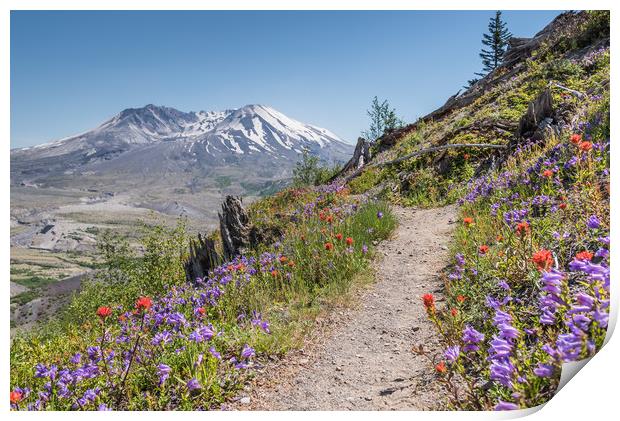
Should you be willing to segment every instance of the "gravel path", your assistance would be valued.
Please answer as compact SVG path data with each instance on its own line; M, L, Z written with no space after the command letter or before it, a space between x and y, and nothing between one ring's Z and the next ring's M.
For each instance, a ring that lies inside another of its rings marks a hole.
M378 254L383 256L376 264L376 283L369 289L360 293L358 308L336 314L324 325L322 339L286 359L276 367L269 367L257 377L268 377L253 387L249 395L241 398L235 406L239 409L272 410L415 410L432 409L437 401L437 389L433 382L434 375L428 360L411 352L413 344L424 344L426 348L436 347L435 334L422 306L421 297L424 293L433 292L440 302L443 285L440 275L448 260L447 246L450 239L456 208L449 206L443 208L423 210L394 208L399 224L394 237L378 245Z

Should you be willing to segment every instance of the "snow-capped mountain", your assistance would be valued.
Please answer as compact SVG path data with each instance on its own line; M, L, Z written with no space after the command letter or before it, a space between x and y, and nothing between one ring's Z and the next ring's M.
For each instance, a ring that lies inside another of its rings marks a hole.
M305 148L327 161L344 161L349 158L353 148L328 130L294 120L270 107L262 105L248 105L237 109L218 112L184 112L168 107L149 105L142 108L132 108L124 110L94 129L81 134L38 146L11 150L11 173L13 182L27 180L33 182L52 175L104 174L109 172L151 174L177 172L195 172L200 169L237 165L249 169L248 165L264 168L275 167L280 169L280 175L289 170Z

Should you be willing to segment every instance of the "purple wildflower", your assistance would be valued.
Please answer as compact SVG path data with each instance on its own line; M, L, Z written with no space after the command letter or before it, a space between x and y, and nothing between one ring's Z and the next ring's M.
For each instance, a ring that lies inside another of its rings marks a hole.
M211 347L209 350L212 356L219 360L220 358L221 360L221 354L214 348L216 347Z
M596 215L591 215L588 219L587 223L587 227L591 229L598 229L600 226L600 221L597 217Z
M544 364L539 363L537 368L533 370L536 376L544 378L552 376L554 372L554 368L552 365Z
M189 380L186 385L189 391L192 392L196 390L198 390L202 388L201 384L199 382L196 378L193 378Z
M172 368L165 364L159 364L157 367L158 374L159 378L159 385L161 386L166 381L169 376Z
M457 345L449 347L445 350L444 355L445 359L451 363L452 363L456 362L460 354L460 347Z
M241 357L245 359L252 357L256 355L255 351L253 348L246 344L243 349L241 353Z
M479 348L478 344L485 339L485 335L479 332L469 325L466 325L463 331L462 339L465 344L463 351L468 352L473 352L478 350Z
M498 404L493 408L497 411L514 410L520 409L518 408L520 407L516 404L499 400Z

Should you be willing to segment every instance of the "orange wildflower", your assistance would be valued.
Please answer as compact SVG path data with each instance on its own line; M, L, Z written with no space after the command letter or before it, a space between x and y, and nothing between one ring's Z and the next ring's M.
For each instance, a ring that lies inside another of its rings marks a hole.
M425 307L427 311L434 312L435 308L435 302L433 294L429 293L425 294L422 296L424 306Z

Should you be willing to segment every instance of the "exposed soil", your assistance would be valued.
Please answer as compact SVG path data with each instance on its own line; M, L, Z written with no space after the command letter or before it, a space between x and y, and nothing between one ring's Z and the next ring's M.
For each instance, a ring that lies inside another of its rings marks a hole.
M441 302L443 286L441 274L448 261L448 244L456 216L456 206L424 210L394 207L399 223L394 237L378 245L378 253L381 257L375 265L376 281L371 288L359 292L357 308L332 314L320 323L318 334L304 349L291 354L281 361L265 367L258 373L256 383L232 406L237 409L268 410L422 410L436 408L438 393L429 359L411 353L412 345L422 344L428 349L437 350L436 334L421 303L421 295L432 291Z

